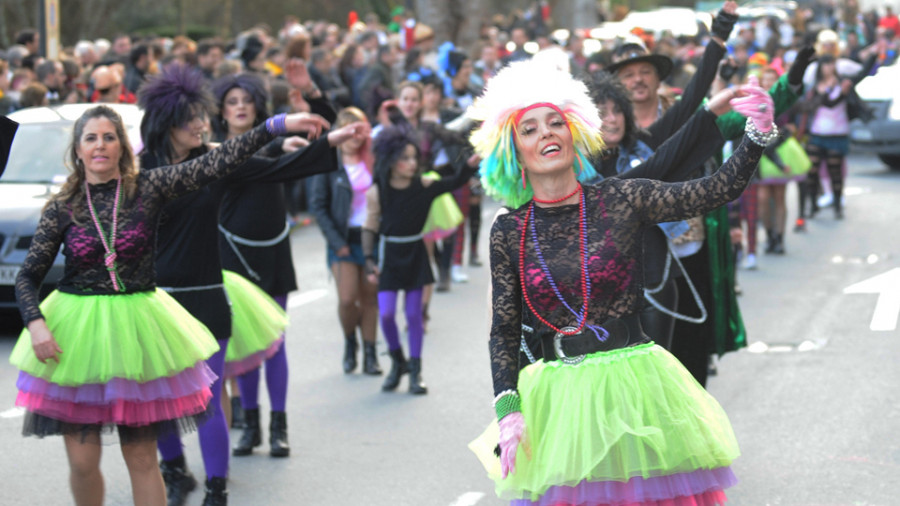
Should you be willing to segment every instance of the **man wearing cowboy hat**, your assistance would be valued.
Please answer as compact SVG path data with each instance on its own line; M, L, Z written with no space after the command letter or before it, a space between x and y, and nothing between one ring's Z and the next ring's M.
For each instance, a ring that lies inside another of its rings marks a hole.
M644 129L658 120L665 108L662 103L658 93L659 84L669 75L673 67L672 59L658 54L650 54L641 42L633 41L622 45L613 53L613 64L608 67L609 72L617 75L630 94L634 107L635 117L639 126Z

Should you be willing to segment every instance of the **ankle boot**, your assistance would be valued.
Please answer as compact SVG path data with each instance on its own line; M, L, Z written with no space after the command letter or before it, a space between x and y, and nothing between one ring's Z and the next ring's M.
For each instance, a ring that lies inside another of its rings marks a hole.
M421 358L410 358L409 363L409 393L418 395L427 394L427 388L421 377Z
M357 359L356 355L358 344L355 332L345 336L345 348L343 362L343 371L348 374L354 371L357 365Z
M197 482L193 475L186 467L183 456L178 459L170 461L161 461L160 468L166 488L167 506L181 506L186 503L187 495L196 488Z
M368 375L381 375L382 371L378 362L376 352L376 344L364 342L364 359L363 372Z
M287 457L290 453L290 449L288 441L286 417L286 413L282 411L272 411L270 414L270 455L274 457Z
M230 399L231 405L232 415L231 424L231 428L244 428L245 424L244 413L241 402L241 397L237 396Z
M390 353L392 361L392 366L382 386L382 391L393 391L398 387L401 376L409 372L406 360L405 360L402 349L395 350L391 350Z
M259 418L259 408L244 410L245 420L245 426L241 436L237 443L233 446L232 453L233 456L244 456L249 455L253 452L253 448L261 445L261 432Z
M775 241L772 252L775 254L781 255L785 254L785 250L783 242L784 238L783 234L777 233L775 235Z
M220 477L213 477L206 480L205 490L206 494L202 506L227 506L227 499L226 478Z

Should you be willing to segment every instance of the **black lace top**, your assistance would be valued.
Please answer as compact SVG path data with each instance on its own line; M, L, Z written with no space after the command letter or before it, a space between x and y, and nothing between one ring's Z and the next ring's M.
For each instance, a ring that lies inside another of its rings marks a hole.
M764 148L745 141L719 171L708 177L681 183L665 183L654 180L609 178L595 185L584 187L590 296L587 325L600 325L606 320L637 312L642 306L642 282L641 247L644 230L651 224L685 219L708 212L738 197L748 183ZM529 299L540 316L556 327L577 326L575 313L580 314L583 307L579 226L579 204L546 208L535 206L525 236L524 270ZM497 218L489 238L492 279L492 321L490 339L490 351L495 395L503 391L516 388L518 376L518 358L523 312L528 311L522 295L519 272L522 226L529 204ZM535 235L545 264L570 310L558 300L542 267L535 248ZM536 332L545 332L549 329L536 318L530 318L537 325Z
M196 190L235 169L272 138L262 125L244 135L223 143L219 148L193 160L151 171L142 171L138 176L136 192L132 198L121 197L115 246L119 276L128 292L147 290L155 287L154 251L156 246L157 225L160 211L166 202ZM39 288L62 244L65 261L64 274L57 288L62 291L83 294L111 294L115 291L103 261L105 253L97 231L87 210L74 215L71 203L51 200L45 208L25 260L16 280L16 295L23 321L27 323L43 317L39 307ZM117 182L113 180L106 183L90 186L92 199L98 218L106 233L110 230Z

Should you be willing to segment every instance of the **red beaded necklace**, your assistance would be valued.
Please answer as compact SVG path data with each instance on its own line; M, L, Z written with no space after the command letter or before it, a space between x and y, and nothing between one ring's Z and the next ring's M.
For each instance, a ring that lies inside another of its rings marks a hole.
M586 254L584 246L580 248L580 257L582 268L582 291L583 305L579 317L580 325L573 331L566 331L555 326L542 317L536 310L527 292L527 286L525 278L525 240L528 222L534 206L533 201L526 211L521 233L519 256L519 271L521 288L526 304L533 314L543 323L558 333L570 336L580 334L586 324L588 309L589 298L587 276L587 267L585 259ZM584 197L579 202L579 243L583 245L586 234ZM557 203L566 200L582 190L579 184L575 191L563 198L553 201L546 201L534 200L541 203Z
M575 195L581 190L581 186L577 185L575 189L570 193L562 198L551 200L543 200L536 198L538 197L533 197L534 202L545 204L554 204L562 202L569 199Z

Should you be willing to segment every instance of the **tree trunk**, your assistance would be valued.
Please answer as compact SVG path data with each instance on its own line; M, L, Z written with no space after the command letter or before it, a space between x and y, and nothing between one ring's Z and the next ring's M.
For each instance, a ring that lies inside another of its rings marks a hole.
M591 28L597 25L598 20L595 0L556 0L550 2L551 8L552 27L568 29Z

